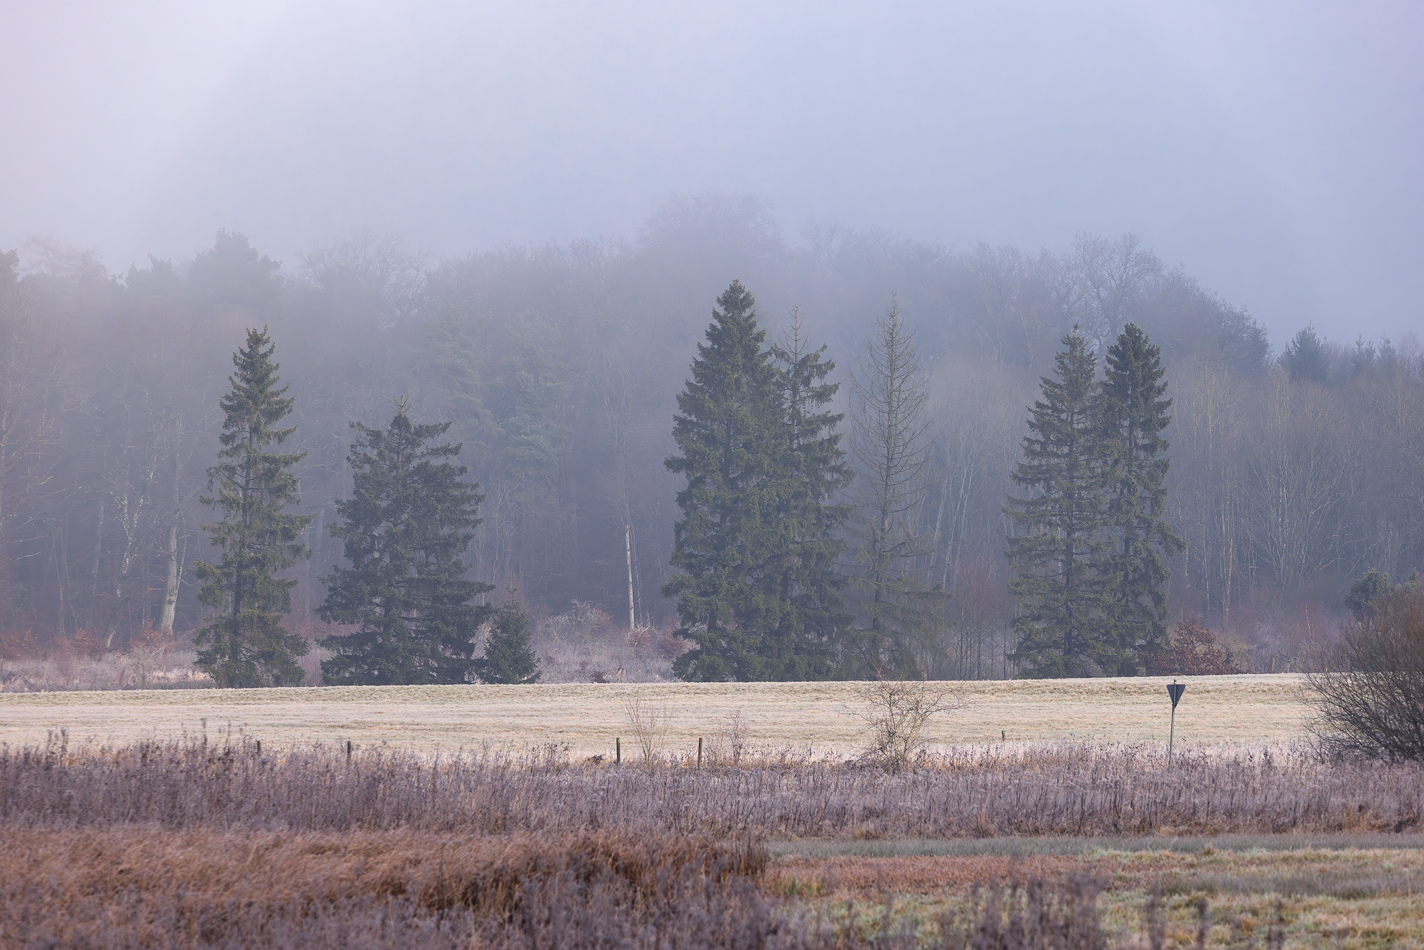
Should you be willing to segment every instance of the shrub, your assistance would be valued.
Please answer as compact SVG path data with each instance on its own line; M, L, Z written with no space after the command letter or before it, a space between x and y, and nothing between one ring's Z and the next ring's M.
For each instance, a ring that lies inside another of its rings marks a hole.
M881 680L868 684L861 692L862 706L853 713L865 722L868 744L864 754L865 758L891 771L902 771L926 746L924 730L933 715L962 706L962 700L955 689L944 685L933 686L924 682L895 680Z
M644 702L638 695L624 701L624 711L629 727L642 754L644 764L651 772L660 756L670 721L665 701L656 705Z
M1167 648L1145 656L1145 667L1148 675L1222 675L1242 672L1235 662L1233 652L1227 647L1218 644L1215 632L1204 626L1197 617L1184 618L1175 625Z
M1332 754L1358 755L1396 760L1424 760L1424 593L1416 589L1398 588L1378 598L1343 627L1340 645L1321 667L1325 671L1309 675L1308 681L1319 716L1313 728L1325 749Z

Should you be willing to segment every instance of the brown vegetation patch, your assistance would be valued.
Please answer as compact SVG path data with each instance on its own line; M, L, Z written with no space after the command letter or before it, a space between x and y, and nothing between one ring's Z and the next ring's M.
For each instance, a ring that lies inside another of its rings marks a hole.
M765 869L766 853L756 846L689 836L634 836L619 832L540 836L525 834L480 839L409 830L289 834L273 832L121 826L97 830L5 829L0 835L0 947L43 945L88 946L244 945L241 940L257 940L263 945L286 945L269 939L274 932L324 933L330 924L390 936L384 918L407 934L447 938L513 927L515 932L548 929L550 907L568 914L604 913L609 926L631 923L635 930L648 915L703 894L743 894ZM344 943L326 934L316 946L340 946ZM374 944L399 947L398 939Z
M689 874L721 884L734 878L757 879L766 866L765 852L754 846L683 836L634 836L623 833L470 837L404 830L336 834L162 829L150 826L124 826L99 830L7 829L0 832L0 876L8 899L23 882L47 881L55 903L46 903L45 912L60 917L70 913L69 901L111 901L133 894L188 909L224 902L271 904L331 902L355 897L408 898L428 912L464 907L481 914L511 915L517 908L522 882L571 875L585 882L609 874L646 896Z

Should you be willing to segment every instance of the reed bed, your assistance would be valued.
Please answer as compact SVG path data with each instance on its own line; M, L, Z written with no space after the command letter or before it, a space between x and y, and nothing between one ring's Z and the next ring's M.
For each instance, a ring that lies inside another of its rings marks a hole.
M562 846L528 836L492 841L433 841L421 833L280 836L269 833L171 832L132 828L89 832L11 832L0 858L0 947L126 948L130 947L419 948L648 948L652 950L853 950L980 946L1104 950L1094 883L1085 879L989 889L964 911L943 914L933 932L922 933L887 902L877 915L834 914L768 896L757 886L765 861L754 846L735 848L719 842L589 835Z
M980 747L923 758L912 768L895 774L852 761L806 757L751 758L741 765L697 769L689 760L645 766L575 763L554 747L521 755L421 756L398 751L321 746L267 753L248 739L226 744L195 740L70 748L61 737L44 746L0 747L0 828L88 828L140 823L171 829L204 828L307 832L405 829L474 835L602 831L727 837L880 839L1008 836L1403 832L1419 828L1424 810L1424 769L1420 765L1324 762L1306 748L1181 753L1172 762L1151 749L1127 745L1060 744L1014 748Z

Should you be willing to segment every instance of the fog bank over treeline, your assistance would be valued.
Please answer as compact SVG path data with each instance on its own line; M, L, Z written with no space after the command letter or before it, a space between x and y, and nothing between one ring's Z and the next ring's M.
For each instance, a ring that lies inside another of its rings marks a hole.
M215 455L232 356L247 327L268 326L294 407L302 512L314 514L291 623L307 623L323 597L319 579L342 553L326 531L349 488L350 422L382 423L405 394L420 421L447 421L486 497L470 558L474 575L524 599L536 615L566 613L577 601L626 618L630 546L637 623L669 624L672 605L663 599L679 480L665 469L675 402L717 296L735 278L756 295L759 316L776 337L798 306L813 343L826 343L840 382L849 383L878 316L896 299L931 373L933 458L918 519L937 541L928 572L953 595L943 629L949 676L1002 675L1009 616L1003 502L1032 401L1065 332L1078 325L1102 352L1131 321L1162 348L1172 406L1168 517L1187 546L1172 566L1171 618L1198 614L1240 648L1254 669L1284 669L1333 624L1348 584L1368 567L1402 578L1424 561L1424 358L1415 339L1326 341L1309 329L1273 342L1249 315L1161 260L1133 236L1077 236L1053 252L981 245L956 253L882 233L813 226L794 239L780 233L768 205L754 198L706 195L667 202L634 237L513 246L442 260L373 234L342 236L280 265L238 233L223 232L193 257L110 274L93 257L53 243L31 243L0 261L0 626L11 650L84 634L121 649L147 626L192 631L201 620L187 566L210 555L201 527L213 515L198 502Z

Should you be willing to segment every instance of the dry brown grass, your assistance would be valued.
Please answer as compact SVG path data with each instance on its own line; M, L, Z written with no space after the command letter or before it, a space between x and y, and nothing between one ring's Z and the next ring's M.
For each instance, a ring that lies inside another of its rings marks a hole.
M44 909L56 919L72 915L64 900L170 899L183 914L218 903L328 903L359 897L379 899L405 898L427 913L462 907L481 915L507 916L517 912L521 882L572 872L588 879L605 872L616 876L646 897L651 897L661 882L691 873L719 879L760 877L767 860L765 851L752 845L694 837L635 836L624 833L576 833L555 838L525 833L492 837L441 835L409 829L331 833L283 833L130 825L88 830L8 829L0 832L0 879L16 882L46 881L59 902Z
M863 683L700 684L607 684L519 686L351 687L308 689L145 691L0 694L0 743L41 743L49 731L66 728L73 737L116 744L197 734L223 726L261 740L269 747L322 741L388 742L407 750L502 749L517 751L546 744L566 746L576 755L612 754L615 736L630 740L623 704L634 698L668 710L666 749L672 754L695 754L697 739L721 736L734 713L742 712L745 745L849 755L861 751L863 723L853 714ZM964 707L930 721L924 735L931 748L963 743L1072 741L1165 742L1169 709L1162 677L1123 679L975 682L959 684ZM1192 677L1176 717L1178 747L1287 741L1303 736L1308 715L1298 676Z

